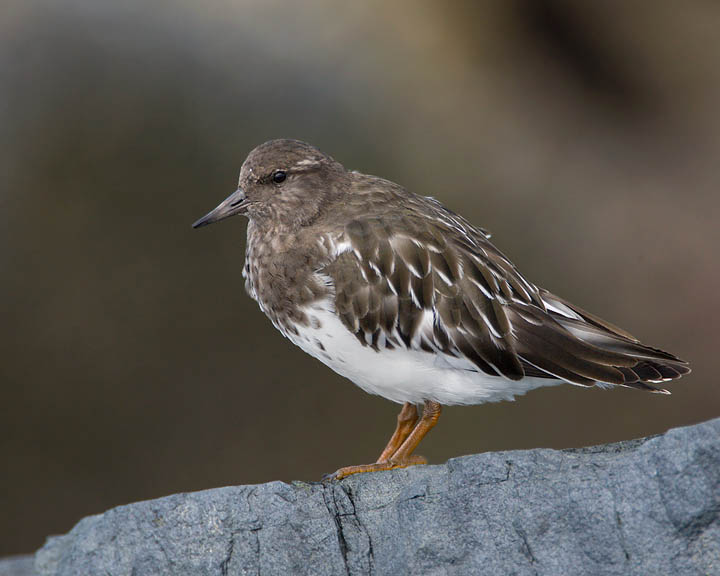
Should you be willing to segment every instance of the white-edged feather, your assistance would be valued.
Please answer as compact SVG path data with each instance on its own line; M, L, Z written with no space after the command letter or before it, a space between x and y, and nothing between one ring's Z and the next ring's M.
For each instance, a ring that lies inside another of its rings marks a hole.
M410 349L403 347L387 348L377 351L370 346L364 345L350 332L335 313L331 300L304 309L311 321L309 326L297 326L297 334L282 331L288 338L307 353L318 359L336 372L352 381L366 392L378 395L397 403L411 402L420 403L426 400L433 400L444 405L475 404L511 399L535 388L560 384L559 380L526 377L519 381L514 381L498 376L491 376L479 371L470 361L436 352L428 352L414 346ZM428 312L428 318L423 319L423 323L432 323L432 314Z

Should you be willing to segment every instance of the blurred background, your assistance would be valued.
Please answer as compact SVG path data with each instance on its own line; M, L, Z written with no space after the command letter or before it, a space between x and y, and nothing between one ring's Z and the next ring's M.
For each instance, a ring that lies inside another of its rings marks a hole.
M315 480L340 466L373 461L393 429L398 406L364 393L283 339L243 291L245 221L240 218L196 232L189 225L234 190L241 162L256 144L280 136L310 141L349 167L389 178L420 194L431 195L494 233L494 241L531 280L692 363L694 374L671 386L673 396L561 387L536 391L511 403L449 408L420 451L435 464L466 453L536 447L573 447L652 434L720 415L720 386L716 381L720 278L720 2L580 2L558 0L381 2L287 1L127 2L4 0L0 9L0 477L0 555L33 551L48 534L66 532L79 518L131 501L225 485L294 479Z

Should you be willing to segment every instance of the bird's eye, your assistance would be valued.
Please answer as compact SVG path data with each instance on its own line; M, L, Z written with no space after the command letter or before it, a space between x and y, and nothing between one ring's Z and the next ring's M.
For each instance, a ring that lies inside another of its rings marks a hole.
M272 175L272 180L274 183L279 184L286 180L286 172L281 170L276 170Z

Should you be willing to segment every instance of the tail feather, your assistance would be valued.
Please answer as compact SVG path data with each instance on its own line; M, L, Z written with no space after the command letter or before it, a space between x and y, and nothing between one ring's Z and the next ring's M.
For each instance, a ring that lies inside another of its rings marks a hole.
M514 306L511 312L515 349L522 360L526 375L560 379L577 385L616 385L666 394L670 393L656 384L676 379L691 371L686 362L667 352L644 345L628 333L543 290L542 299L547 306L547 312L534 307Z

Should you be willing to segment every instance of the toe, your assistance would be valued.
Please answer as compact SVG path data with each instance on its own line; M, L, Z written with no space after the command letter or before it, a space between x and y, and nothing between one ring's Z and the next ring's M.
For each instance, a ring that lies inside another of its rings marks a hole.
M427 464L427 460L423 457L418 455L412 455L405 459L401 460L388 460L371 464L359 465L343 467L331 474L327 474L322 477L322 481L333 481L340 480L351 475L361 473L382 471L408 467L416 465L422 465Z

